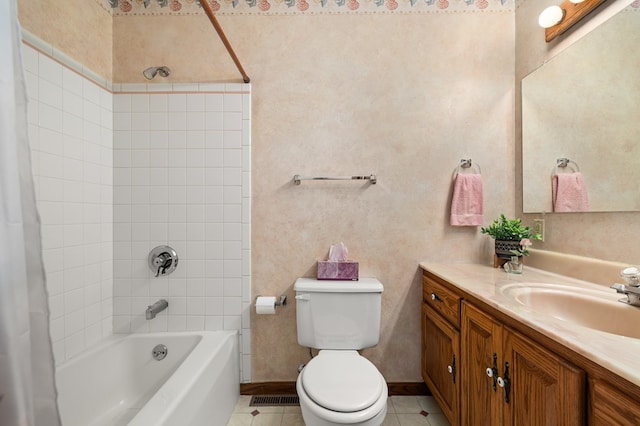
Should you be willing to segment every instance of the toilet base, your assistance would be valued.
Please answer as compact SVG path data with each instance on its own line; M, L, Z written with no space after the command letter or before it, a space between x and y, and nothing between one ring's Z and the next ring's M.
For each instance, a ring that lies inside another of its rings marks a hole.
M302 414L306 426L334 426L339 425L362 426L380 426L386 418L387 408L388 391L384 377L380 374L380 378L384 384L383 388L383 392L379 400L375 402L372 406L360 412L348 413L341 413L328 410L316 404L306 393L301 383L301 377L299 374L296 384L296 389L299 397Z
M324 419L319 418L312 412L301 405L302 416L306 426L334 426L338 425L361 426L380 426L384 421L386 417L387 411L386 405L382 411L372 418L368 420L362 422L354 423L341 423L331 422Z

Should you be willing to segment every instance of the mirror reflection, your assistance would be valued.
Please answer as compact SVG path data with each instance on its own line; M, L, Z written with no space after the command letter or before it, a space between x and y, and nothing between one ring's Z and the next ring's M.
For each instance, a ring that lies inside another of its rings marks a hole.
M522 82L523 146L523 209L524 213L575 211L640 211L640 193L637 189L640 177L640 11L636 8L628 7L524 78Z

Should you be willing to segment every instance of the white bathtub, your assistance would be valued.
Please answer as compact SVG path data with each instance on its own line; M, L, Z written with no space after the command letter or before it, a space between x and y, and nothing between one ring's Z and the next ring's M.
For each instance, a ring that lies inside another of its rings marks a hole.
M56 372L59 405L63 426L112 426L119 425L142 426L201 426L226 425L239 397L238 339L235 331L141 334L114 336L98 346L59 366ZM165 344L168 350L166 358L157 362L152 356L152 349L158 344Z

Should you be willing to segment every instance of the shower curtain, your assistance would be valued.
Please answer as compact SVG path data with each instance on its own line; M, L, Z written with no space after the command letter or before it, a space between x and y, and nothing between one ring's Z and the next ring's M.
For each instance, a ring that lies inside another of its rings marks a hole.
M40 239L40 224L35 202L35 194L31 172L30 153L27 132L26 92L20 53L21 39L18 21L16 0L0 0L0 94L0 426L60 425L54 380L54 366L49 331L49 317Z

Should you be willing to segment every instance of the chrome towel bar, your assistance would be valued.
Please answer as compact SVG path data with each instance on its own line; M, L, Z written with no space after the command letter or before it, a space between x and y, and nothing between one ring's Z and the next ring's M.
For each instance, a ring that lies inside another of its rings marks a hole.
M293 180L296 185L300 185L302 180L369 180L371 184L376 184L377 180L376 175L372 174L371 175L353 176L324 177L320 176L300 176L302 175L294 175Z

